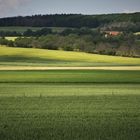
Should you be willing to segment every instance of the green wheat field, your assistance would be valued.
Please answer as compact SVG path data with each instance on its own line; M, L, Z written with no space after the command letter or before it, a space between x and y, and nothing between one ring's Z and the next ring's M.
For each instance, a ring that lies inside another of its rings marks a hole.
M0 140L139 140L140 138L140 70L45 70L0 70ZM0 46L0 67L12 66L70 66L128 66L140 66L140 58L133 58L98 55L89 54L78 52L73 52L55 51L35 49L13 48L4 46Z

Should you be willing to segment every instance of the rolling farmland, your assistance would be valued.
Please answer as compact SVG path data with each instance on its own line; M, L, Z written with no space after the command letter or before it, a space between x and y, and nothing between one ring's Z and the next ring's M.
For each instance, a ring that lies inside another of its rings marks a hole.
M140 140L140 11L140 0L130 1L119 1L113 2L113 0L103 2L98 0L80 1L60 1L56 0L50 1L44 0L40 1L26 0L0 0L0 92L0 140Z
M1 46L0 49L0 67L3 66L62 66L67 66L71 67L80 66L140 66L140 58L121 57L117 56L111 56L103 55L91 54L80 52L72 52L49 50L38 49L26 48L16 48Z
M99 55L76 52L54 51L38 49L14 48L2 46L0 48L0 139L5 140L43 140L47 139L51 140L101 140L139 140L140 124L140 70L135 68L140 66L140 58L134 58ZM114 70L87 69L92 67L90 66L100 68L106 67L113 68L114 66ZM36 67L43 68L51 68L45 70L35 69ZM122 70L115 70L116 68L127 68ZM33 68L26 70L22 68ZM56 67L60 68L61 65L61 69L55 69ZM80 69L80 67L86 68L86 69ZM70 68L68 69L62 69L64 68ZM130 67L134 69L129 69Z
M138 140L139 138L140 113L139 109L140 105L140 71L114 71L76 70L51 70L49 71L0 71L0 135L0 139L7 140L14 140L25 139L29 140L34 139L38 139L42 140L46 139L63 140L61 139L92 140L102 139L117 140L124 139L131 140Z

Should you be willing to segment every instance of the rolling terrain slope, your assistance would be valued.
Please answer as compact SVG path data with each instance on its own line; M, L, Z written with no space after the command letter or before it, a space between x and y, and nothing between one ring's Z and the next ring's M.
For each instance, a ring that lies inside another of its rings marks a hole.
M131 58L115 56L99 55L95 54L91 54L80 52L70 52L54 50L32 49L34 48L15 48L3 46L0 46L0 67L5 66L49 66L72 66L70 67L78 66L103 66L140 66L140 58Z

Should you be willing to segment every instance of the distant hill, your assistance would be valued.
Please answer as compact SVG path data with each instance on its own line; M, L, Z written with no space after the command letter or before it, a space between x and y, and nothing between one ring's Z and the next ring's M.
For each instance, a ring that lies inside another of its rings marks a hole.
M125 13L119 14L113 14L95 15L91 15L73 14L64 14L46 15L37 15L29 16L21 17L23 16L14 17L0 18L0 26L21 26L40 27L77 27L79 28L84 27L95 28L99 27L108 28L107 25L112 25L110 26L114 28L113 24L114 26L115 24L118 28L118 24L115 23L119 23L119 27L121 26L126 27L123 25L132 26L134 29L136 25L139 29L137 29L137 32L140 28L140 11L136 13L132 13L126 14Z

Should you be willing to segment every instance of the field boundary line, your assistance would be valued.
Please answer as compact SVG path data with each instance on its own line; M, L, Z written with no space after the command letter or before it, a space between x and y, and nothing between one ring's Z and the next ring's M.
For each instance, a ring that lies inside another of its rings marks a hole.
M4 67L0 67L0 71L7 70L140 70L140 66L120 66L106 67L108 66L104 67L41 67L25 66L2 66Z

